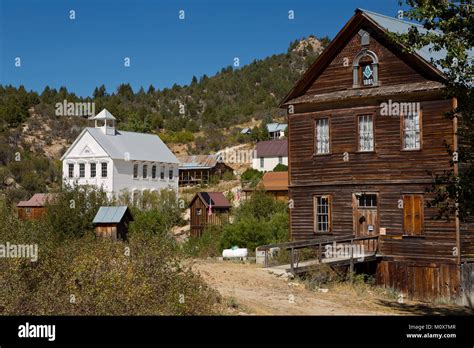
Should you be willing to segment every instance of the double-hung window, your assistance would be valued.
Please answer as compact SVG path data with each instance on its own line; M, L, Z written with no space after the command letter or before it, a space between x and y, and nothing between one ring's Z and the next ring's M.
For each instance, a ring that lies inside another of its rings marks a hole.
M421 131L420 112L412 112L402 116L402 134L403 150L417 150L421 148Z
M314 229L316 233L326 233L331 232L332 227L331 224L331 197L327 195L320 196L314 196Z
M72 163L68 164L68 176L69 178L73 178L74 176L74 165L75 164Z
M316 135L316 154L326 154L330 153L330 140L329 119L327 118L323 118L321 119L317 119L315 127Z
M85 163L80 163L79 166L79 177L84 178L85 176Z
M373 116L371 115L358 116L358 151L374 151L374 137Z
M106 178L107 176L107 162L102 162L101 165L101 176L102 178Z
M96 176L96 163L90 163L90 176L91 178L95 178Z

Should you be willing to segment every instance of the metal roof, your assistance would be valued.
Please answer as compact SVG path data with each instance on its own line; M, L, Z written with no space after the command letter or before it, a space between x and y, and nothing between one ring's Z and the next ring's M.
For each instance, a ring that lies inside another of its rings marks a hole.
M267 126L268 133L269 132L283 131L287 128L287 124L277 123L268 123Z
M92 136L113 159L123 159L128 158L129 160L150 161L177 164L179 163L175 156L157 135L116 130L115 135L107 135L99 128L94 128L88 127L86 129Z
M279 140L273 140L258 142L256 146L256 157L274 157L279 156L288 157L288 143L287 139L281 139Z
M93 221L94 224L101 223L119 223L127 212L128 212L131 221L133 218L127 206L103 206L99 208L99 209Z
M214 208L231 208L232 206L228 199L224 196L223 192L198 192L192 200L190 204L191 205L198 196L207 208L208 207L210 202L212 206Z
M116 119L108 110L104 109L101 112L94 116L90 117L89 116L89 120L116 120Z
M179 169L208 169L212 168L221 160L222 156L218 154L212 154L208 155L199 155L183 156L179 158L180 166L179 164Z
M424 33L428 32L423 26L419 24L398 19L362 9L358 9L374 21L381 27L387 30L387 31L399 34L403 34L407 33L411 27L416 27L420 33ZM414 51L425 60L433 64L433 62L445 58L447 53L444 48L438 51L433 50L433 44L430 44ZM469 57L474 58L474 49L470 49L467 53ZM434 33L441 35L443 35L442 31L434 30L428 31ZM446 72L440 66L435 64L436 68L441 71Z
M25 201L20 201L17 205L17 207L42 207L46 205L49 202L53 201L56 197L56 195L51 193L35 193L29 200Z

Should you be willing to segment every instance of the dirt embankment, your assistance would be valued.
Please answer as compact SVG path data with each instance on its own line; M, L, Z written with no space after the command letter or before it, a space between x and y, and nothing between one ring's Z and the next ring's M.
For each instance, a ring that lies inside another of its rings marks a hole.
M372 290L368 287L357 288L348 284L335 286L321 291L309 290L303 283L279 277L254 264L247 264L209 260L194 260L193 269L199 272L208 284L219 291L226 299L229 306L228 314L253 315L416 315L439 314L474 314L466 309L450 305L439 305L408 301L399 302L396 298L385 296L380 292Z

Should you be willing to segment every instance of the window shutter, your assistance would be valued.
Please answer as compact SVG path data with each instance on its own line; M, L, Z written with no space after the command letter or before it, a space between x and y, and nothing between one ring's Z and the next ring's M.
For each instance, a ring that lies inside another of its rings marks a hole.
M413 196L413 232L415 235L419 235L422 233L423 227L423 201L422 196Z
M403 201L404 199L404 233L409 235L413 234L414 230L413 221L413 196L404 196Z

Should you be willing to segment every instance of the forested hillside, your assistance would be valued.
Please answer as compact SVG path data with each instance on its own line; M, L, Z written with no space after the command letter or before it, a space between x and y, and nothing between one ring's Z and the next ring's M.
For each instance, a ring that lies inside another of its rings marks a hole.
M237 125L253 120L272 119L285 114L277 108L278 103L328 43L328 38L318 39L311 36L305 39L296 40L290 44L287 52L253 62L240 68L225 67L214 76L192 77L189 85L181 86L175 84L170 88L158 89L152 86L134 91L129 84L122 84L114 91L108 90L104 85L96 87L90 97L79 97L65 87L57 89L46 86L42 92L28 91L23 87L0 86L0 189L11 188L9 194L13 200L33 192L43 191L59 182L60 170L58 159L87 122L85 118L77 117L55 116L55 104L64 102L95 102L96 113L105 108L118 117L118 129L142 132L156 132L165 142L187 143L191 153L207 153L232 145L251 140L243 138Z

